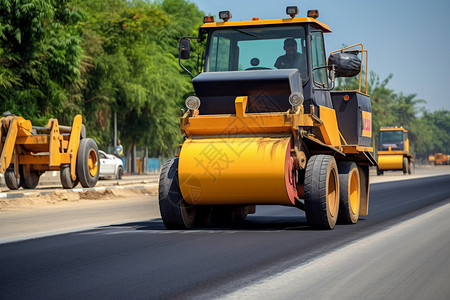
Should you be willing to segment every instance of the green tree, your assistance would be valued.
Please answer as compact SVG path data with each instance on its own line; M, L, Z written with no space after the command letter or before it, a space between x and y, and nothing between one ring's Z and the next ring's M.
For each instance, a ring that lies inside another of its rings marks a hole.
M414 125L416 129L417 135L416 147L417 155L424 158L431 154L439 153L450 154L450 111L445 110L441 110L430 112L423 110L422 115Z
M0 0L0 87L0 109L7 110L30 119L34 122L43 123L49 118L56 115L65 114L65 105L71 98L71 93L80 93L80 65L82 53L81 42L81 29L80 24L84 16L75 9L71 8L68 1L64 0L57 1L47 0Z
M144 145L148 146L152 155L171 154L180 140L178 116L185 95L191 91L190 77L183 73L178 64L178 41L181 36L191 34L201 22L201 15L195 5L182 0L175 0L154 2L117 0L104 3L100 1L90 0L86 1L77 1L76 5L82 9L88 17L84 28L83 43L86 53L87 72L81 76L86 83L86 87L83 91L83 107L88 123L101 146L112 144L112 119L115 112L117 116L119 133L122 141L126 146Z
M403 95L403 93L399 93L394 95L393 103L390 105L391 113L393 120L394 124L391 125L401 126L409 130L409 138L412 152L415 152L417 144L419 143L418 136L420 135L419 131L424 130L413 125L417 123L417 116L419 109L417 105L426 103L426 101L421 99L416 99L416 94Z

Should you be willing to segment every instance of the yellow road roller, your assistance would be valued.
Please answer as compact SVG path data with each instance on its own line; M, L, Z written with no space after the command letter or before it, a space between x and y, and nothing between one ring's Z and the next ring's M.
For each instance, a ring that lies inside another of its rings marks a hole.
M38 184L41 175L46 171L60 171L60 177L62 186L67 189L74 188L79 182L84 187L95 187L99 176L99 162L98 147L94 140L86 137L86 132L81 115L75 116L72 126L64 126L59 124L57 119L50 119L45 127L32 126L31 121L6 112L0 120L0 173L4 173L5 183L9 189L15 190L21 187L25 189L34 189Z
M435 165L449 165L450 163L450 155L446 155L441 153L437 153L433 156L434 158L433 162L434 164Z
M239 221L254 213L256 205L281 205L294 207L305 211L308 224L312 227L332 229L337 222L355 224L359 217L368 215L369 197L369 166L376 165L371 145L372 133L371 103L367 91L361 92L363 66L367 67L367 52L361 43L335 51L327 58L324 46L323 33L332 32L328 26L317 20L318 10L308 11L306 17L296 17L299 11L297 7L286 7L286 19L258 20L231 22L231 11L219 12L220 21L216 22L212 16L206 16L197 37L185 37L180 40L179 50L180 66L192 75L195 94L186 99L187 112L181 117L181 132L184 137L179 154L165 163L160 174L159 189L159 203L162 220L167 229L185 229L222 222ZM190 57L191 42L194 38L206 43L200 73L195 76L182 62ZM332 91L335 77L351 77L359 75L359 91Z
M404 174L412 174L414 169L414 157L409 148L408 131L402 127L387 127L380 127L379 137L378 160L377 175L383 175L385 171L389 170L394 171L403 171Z

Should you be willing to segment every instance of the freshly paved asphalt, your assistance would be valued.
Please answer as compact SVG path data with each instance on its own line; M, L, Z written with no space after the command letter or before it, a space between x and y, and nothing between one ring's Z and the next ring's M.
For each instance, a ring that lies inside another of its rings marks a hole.
M303 264L353 242L449 202L450 196L450 175L371 185L370 206L369 216L361 218L356 225L339 225L332 231L311 230L307 225L304 213L294 208L271 206L257 206L257 214L249 216L246 221L226 227L203 228L187 231L167 231L159 218L139 223L118 224L91 230L0 245L0 299L163 299L184 298L209 299L222 296L287 269ZM427 280L427 274L422 274L422 280Z

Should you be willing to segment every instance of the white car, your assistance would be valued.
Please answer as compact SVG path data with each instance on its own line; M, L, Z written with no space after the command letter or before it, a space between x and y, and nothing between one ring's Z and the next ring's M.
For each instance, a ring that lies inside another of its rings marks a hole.
M121 179L123 174L124 169L122 160L113 155L109 154L106 154L104 151L100 150L97 152L99 153L100 161L100 172L99 177L103 178L108 177L113 177L116 179Z

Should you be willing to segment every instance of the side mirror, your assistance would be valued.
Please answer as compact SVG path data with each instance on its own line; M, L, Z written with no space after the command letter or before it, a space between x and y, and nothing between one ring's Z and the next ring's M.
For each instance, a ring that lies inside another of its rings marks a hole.
M179 58L182 59L189 59L190 57L190 40L185 38L184 38L180 40L179 49Z
M329 66L334 65L334 71L336 77L351 77L355 76L359 74L361 70L361 61L358 57L356 51L356 54L352 52L338 52L330 55L329 60Z

